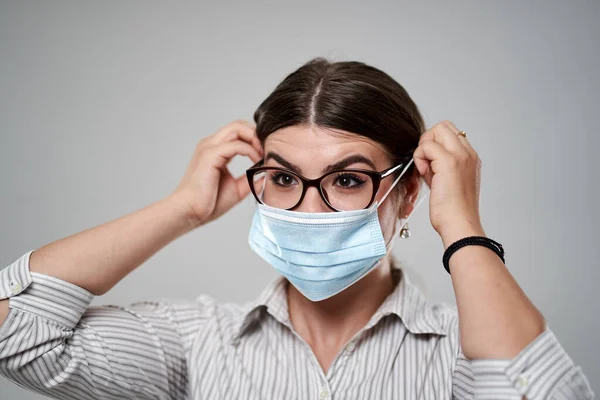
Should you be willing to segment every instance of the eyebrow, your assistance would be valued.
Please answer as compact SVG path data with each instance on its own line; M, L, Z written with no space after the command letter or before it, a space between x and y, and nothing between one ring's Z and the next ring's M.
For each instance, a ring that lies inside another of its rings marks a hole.
M321 172L325 174L337 170L341 170L353 164L359 163L363 163L368 165L374 170L376 170L375 164L369 159L361 155L352 155L334 164L330 165ZM265 157L264 163L265 163L272 159L281 165L299 174L301 173L301 168L298 166L286 160L278 154L273 152L268 152Z
M275 160L276 162L293 171L299 174L300 174L301 170L298 166L290 162L289 162L282 157L276 153L272 152L268 152L265 157L264 164L265 164L271 159Z
M343 169L353 164L359 163L363 163L368 165L374 170L376 170L374 163L369 159L361 155L352 155L334 164L327 167L323 172L324 173L333 172L331 171L339 170Z

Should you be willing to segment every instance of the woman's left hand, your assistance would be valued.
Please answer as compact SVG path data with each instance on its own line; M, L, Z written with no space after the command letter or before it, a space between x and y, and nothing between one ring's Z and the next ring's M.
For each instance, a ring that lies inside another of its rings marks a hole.
M419 172L425 179L430 189L430 219L433 227L440 235L446 248L453 242L466 236L485 236L480 220L479 207L481 160L466 138L457 134L460 132L451 121L442 121L423 133L420 139L418 148L414 151L414 163Z

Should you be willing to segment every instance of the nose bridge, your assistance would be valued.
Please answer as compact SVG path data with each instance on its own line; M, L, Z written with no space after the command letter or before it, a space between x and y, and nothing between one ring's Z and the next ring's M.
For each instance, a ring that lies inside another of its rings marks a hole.
M306 188L306 192L302 201L297 208L296 211L305 212L328 212L332 211L321 196L319 189L319 185L314 181Z

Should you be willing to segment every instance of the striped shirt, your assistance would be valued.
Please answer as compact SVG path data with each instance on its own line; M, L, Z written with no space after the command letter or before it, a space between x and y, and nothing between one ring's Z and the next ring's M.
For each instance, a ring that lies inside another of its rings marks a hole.
M307 343L296 333L290 321L286 293L287 281L282 277L269 285L256 301L241 305L219 303L207 296L200 296L194 301L161 301L139 302L126 307L113 306L89 307L93 294L79 287L53 277L29 271L29 252L0 273L0 299L9 298L9 314L0 328L0 373L19 385L57 399L373 399L522 399L591 399L594 395L585 376L565 352L551 331L547 329L512 360L467 360L461 350L456 309L429 303L399 268L394 268L395 288L369 321L337 355L325 374Z

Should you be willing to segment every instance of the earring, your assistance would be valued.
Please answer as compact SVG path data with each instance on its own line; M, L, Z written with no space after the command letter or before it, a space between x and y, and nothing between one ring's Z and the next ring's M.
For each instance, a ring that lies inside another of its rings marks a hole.
M410 238L411 234L409 227L407 222L402 228L399 234L400 237L404 239ZM404 217L407 218L408 216Z

